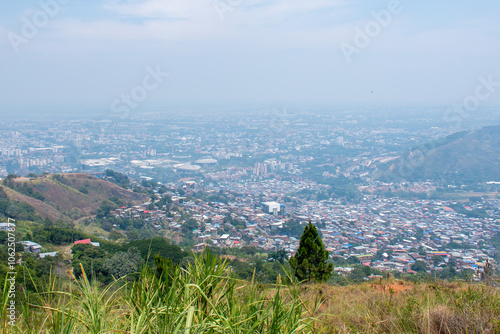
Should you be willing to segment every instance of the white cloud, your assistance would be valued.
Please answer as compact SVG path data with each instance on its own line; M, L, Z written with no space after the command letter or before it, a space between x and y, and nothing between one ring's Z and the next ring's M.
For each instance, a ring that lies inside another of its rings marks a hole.
M253 27L264 27L266 28L275 27L283 29L288 29L291 27L295 27L306 30L315 30L316 25L323 15L328 17L332 25L335 23L335 18L346 13L347 9L343 0L311 0L307 1L297 0L276 0L272 1L258 0L242 0L242 3L234 12L235 19L230 21L238 25Z
M237 46L281 48L322 48L331 49L336 55L339 50L338 46L340 42L351 42L355 34L355 27L363 28L367 21L373 19L369 15L365 18L353 14L351 5L344 0L156 0L108 0L104 6L108 11L119 15L109 15L89 20L79 18L55 20L41 38L47 37L54 41L105 40L114 41L152 40L165 41L225 41ZM421 22L412 22L410 18L403 15L382 31L366 52L377 51L384 53L411 53L434 54L438 53L481 54L485 48L497 53L498 37L491 35L492 29L487 29L478 22L471 22L468 26L452 29L417 30L410 33L408 27ZM213 1L224 1L235 8L226 14L227 19L222 22L213 6ZM459 40L472 41L468 45ZM378 49L377 45L381 46L385 50Z
M146 19L181 19L188 20L195 24L207 19L217 18L215 4L223 5L228 10L226 16L234 15L237 19L228 21L227 25L232 23L253 26L261 26L270 22L278 23L297 17L308 17L313 12L335 10L337 14L345 13L345 0L264 0L111 0L103 7L106 9L124 17L130 17Z
M73 39L112 40L135 40L139 39L150 40L174 40L195 38L202 31L199 26L188 24L184 22L171 22L149 21L139 25L116 21L108 21L104 20L91 22L85 22L74 20L67 20L59 22L58 29L60 31L59 36L63 38Z
M308 23L314 20L314 16L308 15L313 11L336 9L339 16L345 0L276 0L272 1L254 0L246 0L226 2L235 6L232 11L226 13L227 19L222 22L213 6L213 1L227 1L223 0L110 0L104 5L105 9L118 15L89 21L78 18L54 21L52 35L57 38L66 39L116 40L150 39L155 40L237 40L243 42L258 43L260 39L265 44L271 45L281 38L284 44L295 45L302 43L324 45L324 38L331 40L330 36L336 36L338 28L332 26L320 28L309 27Z
M109 2L103 7L106 9L127 17L146 18L169 19L190 19L202 15L201 12L206 11L210 6L210 2L206 0L123 0L114 0Z
M246 2L242 0L244 7L257 7L261 9L267 13L273 13L281 15L285 14L301 12L302 13L318 10L333 9L345 5L345 0L311 0L307 1L299 0L278 0L272 1L260 0L256 0L248 1L248 5L244 5Z

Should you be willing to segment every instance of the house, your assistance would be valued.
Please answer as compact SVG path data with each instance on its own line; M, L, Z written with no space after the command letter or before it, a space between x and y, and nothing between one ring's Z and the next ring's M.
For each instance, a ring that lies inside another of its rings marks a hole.
M12 223L6 222L8 223L0 223L0 231L11 231L15 230L16 226L14 223Z
M39 253L40 258L44 258L48 256L49 257L55 257L57 254L57 252L48 252L46 253Z
M283 226L283 222L281 221L277 221L279 222L274 222L270 224L271 231L275 232L282 228Z
M36 253L40 253L41 251L42 246L34 242L30 241L23 241L19 242L24 246L24 251L27 252Z
M91 239L82 239L84 240L79 240L74 242L75 245L80 244L90 244L96 247L100 247L100 243L96 242L92 242Z
M193 248L195 252L201 251L204 250L207 245L206 243L201 243L194 245Z
M74 242L75 245L80 244L89 244L91 243L91 239L82 239L84 240L79 240Z

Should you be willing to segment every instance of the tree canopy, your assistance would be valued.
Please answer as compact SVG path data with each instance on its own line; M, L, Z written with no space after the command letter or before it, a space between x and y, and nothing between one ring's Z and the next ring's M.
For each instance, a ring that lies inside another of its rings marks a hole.
M122 277L126 275L134 273L140 270L143 262L139 250L134 247L130 247L127 252L119 252L115 254L104 262L104 267L107 271L110 274L117 278Z
M327 264L328 254L315 226L310 221L309 224L305 227L299 243L299 247L297 252L289 261L296 277L301 281L308 281L323 282L329 279L333 270L333 264Z

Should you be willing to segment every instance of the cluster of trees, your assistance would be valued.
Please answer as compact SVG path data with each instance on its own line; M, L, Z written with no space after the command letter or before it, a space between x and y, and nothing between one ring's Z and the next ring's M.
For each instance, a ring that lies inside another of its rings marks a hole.
M342 258L344 257L339 257L335 256L331 258L330 262L334 264L335 267L348 267L354 265L358 265L361 263L359 259L357 257L353 256L351 256L346 259Z
M373 275L381 275L381 277L383 273L381 271L371 267L358 264L353 266L353 270L345 277L335 273L330 277L329 282L330 283L343 286L354 283L360 283L365 281L368 276Z
M221 192L220 192L216 194L211 194L210 196L206 197L206 201L209 202L217 202L221 203L228 204L229 200L227 196Z
M290 237L292 237L299 238L302 233L304 229L305 228L301 225L299 220L295 219L290 219L290 220L284 223L282 229L281 228L281 233Z
M159 237L137 240L122 244L97 238L72 228L61 221L54 223L47 219L42 223L30 223L30 229L25 229L22 224L16 232L16 241L29 240L45 245L52 245L57 246L72 245L74 241L89 238L100 243L100 247L96 247L90 244L78 244L72 246L72 262L64 261L60 253L55 257L40 258L35 254L23 253L23 266L15 270L21 275L33 276L28 279L37 282L46 278L57 269L59 275L63 275L70 263L76 277L82 274L82 267L89 276L103 283L110 283L114 277L119 277L139 271L141 266L148 261L153 264L155 255L170 259L175 263L181 264L190 258L190 254L179 247L171 244L168 240ZM8 233L0 230L0 277L4 277L7 272L11 271L7 266L8 250L7 252ZM24 281L24 277L20 277L19 283ZM18 247L18 251L23 250Z
M127 240L131 241L135 241L140 240L149 239L157 236L157 232L147 228L142 228L140 229L131 229L126 232L126 236ZM122 237L124 235L117 231L118 230L113 229L110 233L110 237L114 238L116 240Z
M453 242L449 242L445 247L447 249L474 249L475 247L471 245L464 243L458 243L451 241Z
M45 198L42 193L33 189L32 187L28 186L27 182L22 183L10 182L5 182L6 185L20 193L38 200L43 201Z
M437 265L443 269L439 270L432 270L430 276L427 272L427 266L425 262L421 261L416 261L413 265L412 263L411 269L417 272L417 277L424 278L429 278L431 277L444 280L457 279L467 280L471 279L474 273L472 270L462 270L459 272L456 270L454 261L445 262L443 257L439 256L434 256L433 259L434 265Z
M118 205L117 204L110 201L103 201L100 206L96 211L96 217L99 218L105 218L112 217L111 211L116 209Z
M209 247L208 250L212 253L227 258L232 269L233 274L240 279L249 280L253 280L258 283L266 284L271 283L275 283L278 276L286 277L284 269L288 268L288 258L286 250L280 250L268 252L262 248L258 247L253 247L246 246L239 248L223 248Z
M15 282L24 289L28 290L32 292L36 292L35 286L40 286L40 283L47 282L49 275L56 273L62 275L64 270L64 266L61 255L57 255L56 257L50 257L40 258L36 255L29 253L23 253L23 265L16 265L13 270L7 266L7 246L3 245L0 245L0 276L3 280L0 280L0 288L3 292L5 280L7 273L12 272L16 273ZM16 294L16 299L22 298L22 293Z
M73 243L74 241L89 238L91 237L85 233L72 228L68 228L55 225L50 226L38 227L34 229L30 240L39 243L48 243L56 245L64 245Z
M112 255L104 249L87 244L79 244L72 247L73 255L73 272L76 277L82 276L82 267L86 274L104 283L109 283L113 278L119 278L140 271L144 262L138 249L134 247L130 247L127 251L118 252Z
M193 238L193 230L197 229L198 227L198 223L195 219L191 218L190 218L184 222L181 227L181 231L184 237L184 238L191 239Z
M469 210L465 209L463 205L461 203L457 203L455 204L451 204L450 207L456 211L458 213L466 215L467 217L476 218L485 218L489 217L488 213L487 213L485 208L481 209L477 209Z
M270 284L275 283L278 276L287 277L283 269L283 265L279 261L273 260L266 261L261 259L255 259L251 262L235 259L230 261L230 265L237 277L241 279L251 281L253 278L254 282L265 284Z
M140 271L144 262L138 249L134 247L130 247L126 252L119 252L115 254L104 262L104 269L111 275L116 278L124 277L125 276Z
M212 253L223 256L230 255L245 259L257 256L261 258L267 258L267 253L264 249L259 247L244 246L240 248L227 248L209 247L208 250Z
M118 278L139 271L143 264L147 262L153 265L155 256L158 256L169 259L175 263L180 264L189 257L189 254L167 240L163 238L155 237L157 238L138 240L122 245L114 243L104 243L100 247L96 247L90 244L79 244L72 247L73 258L72 265L75 276L78 277L82 274L82 266L88 276L92 272L92 277L104 283L108 283L112 281L113 277Z
M79 244L72 247L73 261L73 273L75 277L80 277L84 270L87 276L90 276L92 279L96 279L104 283L108 283L113 279L108 274L104 267L104 263L110 254L100 247L96 247L90 244Z
M363 197L362 193L358 189L356 185L356 180L350 179L342 176L335 178L330 178L326 179L323 183L330 186L329 191L329 195L334 198L343 198L349 202L358 203Z
M128 176L110 169L108 169L104 172L108 180L118 185L123 188L127 189L130 185L130 181L128 177Z
M238 229L242 229L246 228L246 223L242 220L234 217L233 218L231 214L227 214L224 219L224 223L227 224L229 224L233 226Z
M121 249L127 249L130 247L134 247L138 249L141 255L144 260L153 261L153 257L156 255L167 258L171 259L175 263L182 263L184 259L189 258L189 253L183 250L178 246L172 244L167 240L163 238L159 237L153 237L155 238L132 241Z

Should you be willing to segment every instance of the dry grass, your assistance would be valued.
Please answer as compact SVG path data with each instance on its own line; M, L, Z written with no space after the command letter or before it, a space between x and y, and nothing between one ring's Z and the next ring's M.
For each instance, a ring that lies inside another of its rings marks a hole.
M103 287L84 278L72 283L52 278L48 283L39 287L37 293L25 294L18 304L18 323L15 329L4 327L2 333L238 333L423 333L429 334L482 333L500 333L500 291L492 287L454 283L413 284L401 281L380 282L340 287L318 284L302 285L292 284L284 285L281 278L272 286L263 286L232 278L226 261L213 255L202 254L195 256L194 262L183 269L158 259L157 265L163 269L157 273L145 268L134 282L125 280ZM4 312L7 299L5 293L0 307Z
M44 218L48 218L55 221L61 218L69 220L69 218L64 215L52 206L34 198L25 195L17 192L8 187L0 185L0 186L4 191L7 195L10 200L26 203L30 205L34 208L35 212Z
M19 193L7 187L2 187L10 198L20 202L24 202L34 207L35 211L43 217L48 218L54 221L61 218L65 218L68 220L75 220L79 218L94 215L96 211L100 206L102 202L114 196L120 198L124 203L131 202L134 204L138 204L148 200L148 197L144 194L135 193L122 188L110 182L99 179L90 175L74 173L75 174L56 174L63 177L61 182L55 179L51 175L29 181L25 183L34 190L40 192L45 198L43 202L33 198ZM88 193L79 192L83 188L87 189Z
M454 284L443 283L437 284L424 284L414 285L410 283L398 282L393 281L382 286L378 284L365 284L356 286L340 287L333 287L325 285L314 285L303 291L302 296L309 304L314 303L320 295L322 304L316 316L320 319L315 324L316 332L323 333L467 333L500 333L500 292L495 288L476 285Z

